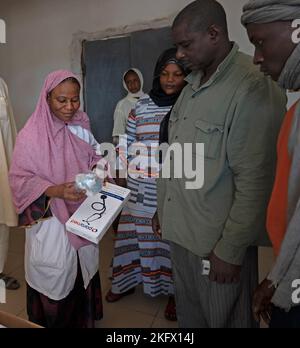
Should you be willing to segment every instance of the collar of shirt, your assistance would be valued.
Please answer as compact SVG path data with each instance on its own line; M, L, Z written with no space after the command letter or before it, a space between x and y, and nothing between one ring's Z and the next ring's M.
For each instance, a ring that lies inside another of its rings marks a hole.
M193 90L196 92L208 87L214 82L215 82L219 75L227 70L234 60L239 50L239 47L237 43L233 43L233 45L232 49L228 55L218 67L214 74L211 77L206 83L199 87L203 74L203 72L201 71L197 71L193 72L187 76L185 80L191 85Z

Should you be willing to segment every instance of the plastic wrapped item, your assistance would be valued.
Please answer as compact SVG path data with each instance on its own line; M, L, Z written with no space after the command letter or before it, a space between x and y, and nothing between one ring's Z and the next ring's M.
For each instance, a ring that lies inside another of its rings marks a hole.
M100 192L102 188L102 181L96 173L92 172L93 173L81 174L76 175L76 180L75 178L76 186L79 190L85 190L88 197L93 196Z

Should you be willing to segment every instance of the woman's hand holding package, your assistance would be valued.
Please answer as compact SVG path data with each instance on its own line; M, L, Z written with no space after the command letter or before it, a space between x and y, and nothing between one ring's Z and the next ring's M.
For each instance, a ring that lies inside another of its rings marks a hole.
M84 190L79 190L79 189L75 187L75 183L73 182L71 183L67 183L55 186L49 187L46 191L45 193L47 197L52 198L59 198L64 200L76 202L80 201L85 198L86 198L86 191Z

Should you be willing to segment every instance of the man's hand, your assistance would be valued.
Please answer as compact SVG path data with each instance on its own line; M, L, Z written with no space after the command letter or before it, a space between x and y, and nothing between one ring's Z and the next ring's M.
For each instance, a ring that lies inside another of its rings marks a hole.
M241 280L240 279L241 266L234 265L226 262L220 259L212 252L209 257L210 263L210 270L209 277L210 281L216 282L221 284L228 283L237 283Z
M258 286L258 287L255 291L253 298L252 309L253 314L256 321L259 322L261 317L268 325L270 323L271 313L271 307L272 309L271 300L272 298L276 289L275 288L270 280L266 279Z
M153 217L152 220L152 228L155 235L160 237L161 238L162 236L161 231L160 224L157 212L156 212Z

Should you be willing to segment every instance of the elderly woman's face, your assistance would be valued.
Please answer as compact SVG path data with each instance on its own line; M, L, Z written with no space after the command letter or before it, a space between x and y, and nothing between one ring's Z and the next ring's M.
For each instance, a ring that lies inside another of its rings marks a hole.
M177 64L172 63L167 65L166 65L160 75L160 84L163 91L168 95L176 94L180 92L183 88L185 85L185 79L184 81L185 76L182 70Z
M80 106L80 89L79 85L74 82L70 81L64 81L58 85L55 89L53 89L49 95L47 100L50 108L53 113L56 117L64 122L70 122L78 110Z

